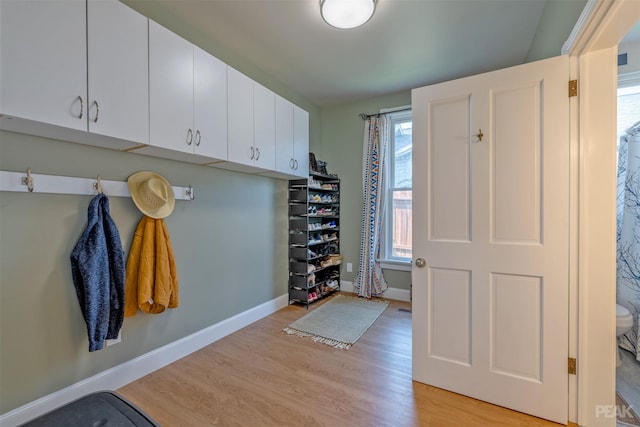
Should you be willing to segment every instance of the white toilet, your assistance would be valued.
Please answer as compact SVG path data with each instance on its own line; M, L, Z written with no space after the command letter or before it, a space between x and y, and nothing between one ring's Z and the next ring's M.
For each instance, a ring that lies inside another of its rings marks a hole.
M628 309L621 305L617 304L616 307L616 337L618 337L626 332L632 328L633 324L633 316ZM621 366L622 363L620 354L620 350L618 347L617 341L616 339L617 361L617 367Z

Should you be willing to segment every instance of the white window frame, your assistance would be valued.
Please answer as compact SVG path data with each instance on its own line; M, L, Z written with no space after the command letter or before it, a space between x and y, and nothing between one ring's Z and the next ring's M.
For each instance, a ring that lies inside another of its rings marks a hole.
M388 157L386 162L385 201L384 221L381 239L380 258L380 263L383 268L404 271L411 271L411 258L402 258L392 256L393 232L393 223L392 194L394 190L412 190L412 187L406 188L395 188L393 177L395 166L394 162L395 158L394 154L395 150L395 123L412 120L412 112L409 107L401 107L398 112L388 111L380 111L389 114L390 120L390 134L389 145L387 153Z

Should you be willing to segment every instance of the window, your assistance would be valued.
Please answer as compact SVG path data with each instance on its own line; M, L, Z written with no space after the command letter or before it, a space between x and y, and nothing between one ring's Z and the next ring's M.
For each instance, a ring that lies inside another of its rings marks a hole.
M412 256L412 115L410 110L390 114L391 122L390 143L387 162L387 167L385 219L381 251L381 262L385 268L409 270Z
M620 139L626 132L629 128L640 121L640 117L638 113L640 110L640 76L636 76L632 73L628 75L620 75L618 80L617 99L617 136L616 141L617 149L619 149ZM619 154L616 158L616 163L619 159Z
M617 141L619 142L621 137L626 131L629 128L639 121L640 121L640 82L636 82L637 84L628 85L624 87L619 87L617 95L617 112L618 116L617 125Z

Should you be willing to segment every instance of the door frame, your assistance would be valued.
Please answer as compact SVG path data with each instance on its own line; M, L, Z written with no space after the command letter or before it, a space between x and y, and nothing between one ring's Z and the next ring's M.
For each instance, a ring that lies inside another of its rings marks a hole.
M572 182L571 186L572 226L570 281L570 317L569 356L578 359L578 375L571 379L569 388L570 410L569 418L582 426L615 426L615 368L616 234L616 108L618 43L640 18L639 0L589 0L562 51L571 57L571 78L579 79L579 97L572 99L571 127L572 131Z

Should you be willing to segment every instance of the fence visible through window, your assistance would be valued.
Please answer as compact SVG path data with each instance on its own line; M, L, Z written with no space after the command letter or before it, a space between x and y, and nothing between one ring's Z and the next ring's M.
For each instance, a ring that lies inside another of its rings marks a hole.
M393 234L392 257L412 258L412 191L395 191L393 199Z

